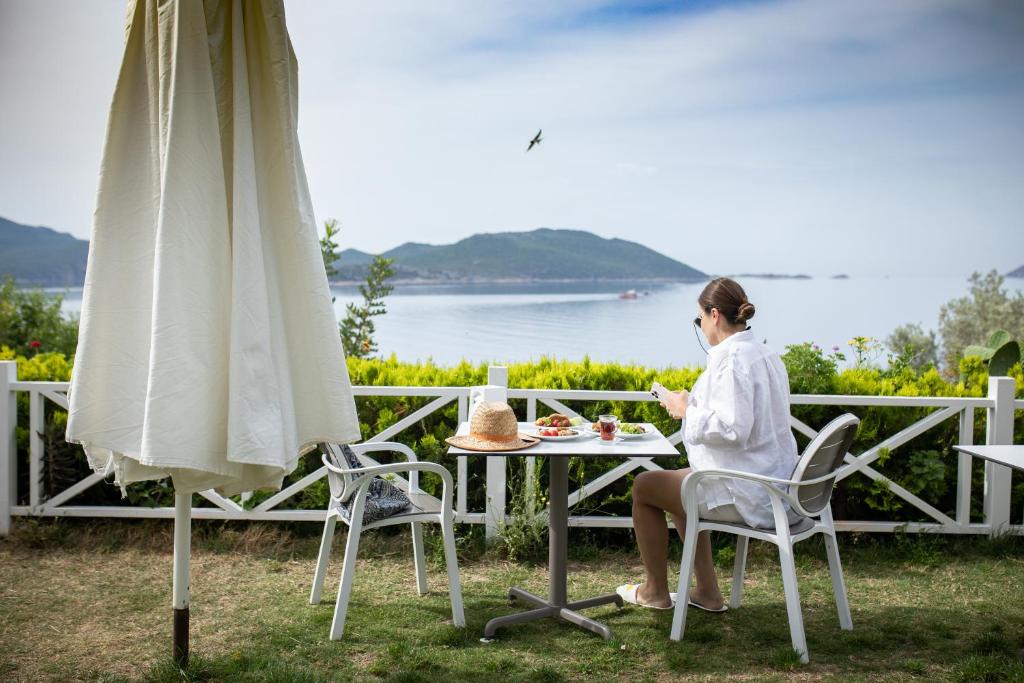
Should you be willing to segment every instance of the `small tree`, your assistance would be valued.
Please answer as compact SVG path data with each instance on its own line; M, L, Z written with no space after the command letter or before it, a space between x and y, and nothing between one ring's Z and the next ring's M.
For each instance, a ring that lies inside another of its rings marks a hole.
M919 371L931 366L937 366L939 362L938 345L935 332L931 330L926 332L919 324L908 324L897 327L887 338L886 344L891 354L890 365L895 365L907 366Z
M975 272L969 277L970 295L952 300L941 308L939 316L939 331L942 341L944 366L947 373L954 376L957 372L960 360L967 346L984 344L993 332L1000 329L1006 330L1014 340L1024 338L1024 295L1017 293L1012 297L1003 287L1004 279L997 271L993 270L985 275Z
M346 356L366 357L379 350L373 338L375 330L373 318L387 313L383 299L395 288L388 282L394 275L393 260L378 256L370 263L366 281L358 287L364 302L360 305L352 303L346 304L346 316L339 324L339 331ZM338 258L339 245L337 238L340 232L340 227L335 219L325 221L325 235L320 241L321 252L328 279L338 276L339 272L334 265Z
M394 276L393 259L387 258L377 255L370 264L366 282L359 285L359 291L363 298L362 306L352 302L346 305L346 316L339 325L339 329L345 353L349 356L366 357L379 350L373 338L376 329L372 318L387 313L383 299L395 289L388 281Z
M325 220L325 236L320 239L320 243L321 253L325 268L326 274L329 280L339 274L334 264L339 258L337 251L340 245L335 239L341 230L336 219Z

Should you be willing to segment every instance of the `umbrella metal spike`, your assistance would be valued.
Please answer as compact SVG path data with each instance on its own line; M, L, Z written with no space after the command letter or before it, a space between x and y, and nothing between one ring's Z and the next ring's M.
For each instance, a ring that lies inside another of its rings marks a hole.
M182 669L187 667L189 655L189 620L190 586L191 524L191 494L175 491L175 512L172 597L173 619L173 655L175 663Z

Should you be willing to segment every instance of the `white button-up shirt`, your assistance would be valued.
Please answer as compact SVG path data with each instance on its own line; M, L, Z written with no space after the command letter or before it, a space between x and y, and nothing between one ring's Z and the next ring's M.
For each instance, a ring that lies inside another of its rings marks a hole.
M684 442L691 469L732 469L789 480L797 461L797 445L790 426L789 384L787 371L778 354L762 343L757 342L750 330L733 334L710 349L707 367L692 389L684 423ZM716 477L703 480L698 490L709 509L732 503L749 525L766 528L775 527L769 494L762 485L754 482Z

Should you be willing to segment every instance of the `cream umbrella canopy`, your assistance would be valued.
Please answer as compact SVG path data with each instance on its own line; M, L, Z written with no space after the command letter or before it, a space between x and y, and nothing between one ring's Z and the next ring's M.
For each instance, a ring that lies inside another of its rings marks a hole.
M318 441L350 442L359 439L358 422L319 246L297 135L297 64L287 32L282 0L132 0L128 3L125 49L110 112L84 287L79 340L70 389L67 441L82 444L93 469L113 473L117 485L171 476L176 497L174 597L176 656L187 659L188 581L191 493L214 488L227 495L260 488L280 488L283 479Z

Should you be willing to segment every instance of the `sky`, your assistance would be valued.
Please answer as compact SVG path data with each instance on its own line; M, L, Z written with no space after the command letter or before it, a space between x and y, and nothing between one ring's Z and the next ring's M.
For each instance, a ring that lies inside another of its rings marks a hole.
M973 271L1024 266L1024 3L975 0L818 0L694 2L399 0L377 3L286 0L285 7L300 74L299 133L316 216L342 222L341 245L377 253L405 242L450 243L479 232L571 228L637 241L709 273L798 272L816 275L965 275ZM107 1L0 0L0 216L89 238L107 113L123 49L125 3ZM544 142L527 154L526 145L541 127Z

